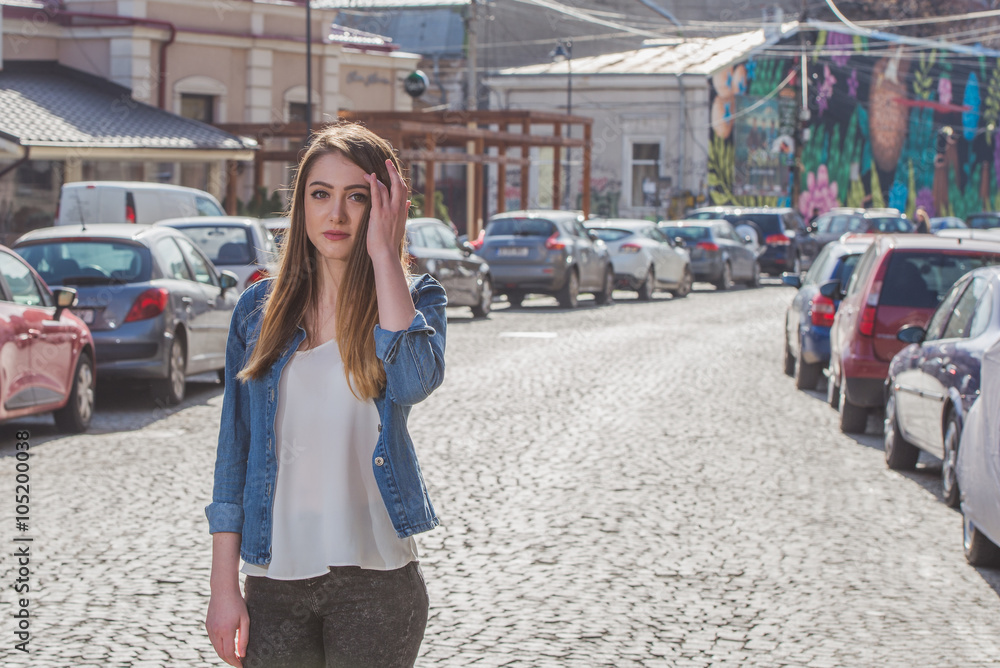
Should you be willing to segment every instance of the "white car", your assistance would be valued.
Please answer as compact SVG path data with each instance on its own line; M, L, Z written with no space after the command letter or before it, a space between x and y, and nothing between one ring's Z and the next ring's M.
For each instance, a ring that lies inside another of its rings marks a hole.
M179 218L164 220L156 224L178 229L190 237L219 269L233 272L239 279L238 288L242 291L258 280L277 274L277 250L272 236L259 219L233 216L213 216L209 217Z
M606 244L610 253L617 288L637 291L640 300L650 300L655 290L667 290L677 297L685 297L691 290L693 279L688 250L678 246L659 229L655 222L635 219L591 219L584 224Z
M197 189L167 184L144 182L98 181L69 182L62 186L55 225L89 225L110 223L152 224L161 220L180 217L221 216L225 213L217 199L208 193Z

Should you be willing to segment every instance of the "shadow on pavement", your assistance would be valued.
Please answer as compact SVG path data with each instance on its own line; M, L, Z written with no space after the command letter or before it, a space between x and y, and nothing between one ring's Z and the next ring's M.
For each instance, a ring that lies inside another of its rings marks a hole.
M185 400L176 406L160 406L152 399L147 385L134 383L112 383L97 387L96 410L87 434L103 434L138 430L189 407L208 404L211 399L222 395L224 387L213 374L193 375L188 380ZM32 447L43 444L54 439L73 436L59 432L50 413L16 419L0 424L0 457L13 455L16 432L24 430L30 432L30 442Z

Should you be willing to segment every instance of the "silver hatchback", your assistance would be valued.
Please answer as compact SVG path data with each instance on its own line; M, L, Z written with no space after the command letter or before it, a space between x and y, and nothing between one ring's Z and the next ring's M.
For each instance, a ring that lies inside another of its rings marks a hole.
M563 308L576 308L580 292L593 292L597 304L611 304L614 285L614 271L608 249L596 234L584 228L582 215L576 212L548 210L508 211L494 215L487 225L478 254L489 263L497 293L506 295L512 306L519 306L527 294L536 293L556 296Z

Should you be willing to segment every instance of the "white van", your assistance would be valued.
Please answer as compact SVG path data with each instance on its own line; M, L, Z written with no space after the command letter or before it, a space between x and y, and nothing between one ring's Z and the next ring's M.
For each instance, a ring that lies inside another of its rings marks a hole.
M210 194L197 189L167 184L140 182L84 181L67 183L62 186L55 225L113 223L127 223L150 224L169 218L197 216L221 216L225 214L219 201Z

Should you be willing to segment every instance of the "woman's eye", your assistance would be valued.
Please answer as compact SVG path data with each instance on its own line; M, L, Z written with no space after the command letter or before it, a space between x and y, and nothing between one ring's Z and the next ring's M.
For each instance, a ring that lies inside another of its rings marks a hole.
M359 193L354 193L349 197L353 200L358 202L363 203L367 202L367 196L363 193L357 192Z
M327 197L329 194L322 190L318 190L311 193L311 197L315 199L321 199Z

